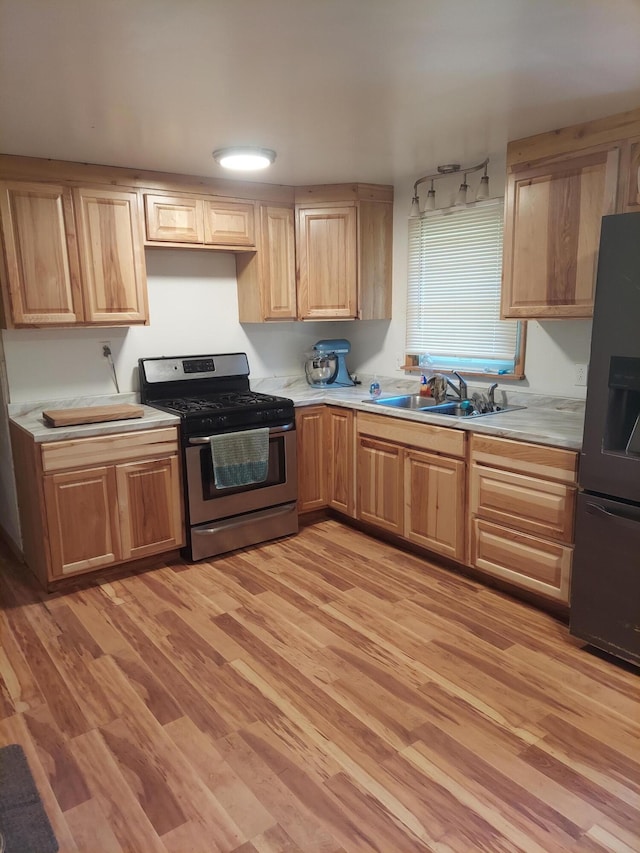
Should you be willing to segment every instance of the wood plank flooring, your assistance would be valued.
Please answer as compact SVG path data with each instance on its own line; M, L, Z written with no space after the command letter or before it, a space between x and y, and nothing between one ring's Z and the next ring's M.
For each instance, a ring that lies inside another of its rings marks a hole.
M298 536L191 566L179 561L152 571L52 595L36 592L9 556L0 557L0 745L16 742L23 745L63 853L194 853L229 850L238 853L468 851L572 851L626 853L640 850L640 699L638 672L584 651L561 622L529 606L328 519L304 528Z

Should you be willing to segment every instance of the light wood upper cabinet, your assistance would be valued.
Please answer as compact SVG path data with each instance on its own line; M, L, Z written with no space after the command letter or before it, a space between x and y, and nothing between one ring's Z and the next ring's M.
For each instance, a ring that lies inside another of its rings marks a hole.
M145 194L145 208L146 236L149 241L188 243L204 243L204 225L203 202L199 198L184 196L156 195Z
M347 205L314 209L299 207L297 211L297 235L299 282L298 292L299 300L300 319L357 318L357 265L356 258L357 236L357 214L355 205Z
M355 184L299 187L295 189L296 207L296 241L298 277L298 319L389 319L391 315L391 285L392 217L393 188L387 186Z
M258 249L257 253L245 253L236 255L239 317L240 322L260 322L274 320L294 320L297 316L294 222L294 213L292 205L259 204L259 228Z
M0 203L6 264L6 280L4 285L5 325L12 327L59 325L127 325L148 322L145 270L137 192L106 189L71 188L47 183L6 182L2 184Z
M148 316L146 275L140 223L139 199L136 192L79 188L73 191L78 225L79 253L85 300L85 321L89 323L118 323L127 324L146 323Z
M146 235L148 244L190 244L201 248L252 249L256 248L255 223L255 202L230 201L205 196L144 193Z
M619 148L616 147L513 171L508 175L506 194L503 272L502 315L508 318L587 317L593 313L593 305L601 220L602 215L616 212L616 194L618 178Z
M505 203L502 314L508 318L590 317L592 313L601 216L640 209L640 108L510 142L507 147L507 180Z
M0 208L6 265L6 280L3 287L5 323L14 326L74 324L83 321L83 314L76 232L71 189L59 185L21 182L3 182L0 188Z

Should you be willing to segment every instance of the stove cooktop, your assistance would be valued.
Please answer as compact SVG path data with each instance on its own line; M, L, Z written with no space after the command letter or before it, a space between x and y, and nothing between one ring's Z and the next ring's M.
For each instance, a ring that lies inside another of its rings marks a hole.
M156 401L155 405L185 417L212 411L231 411L241 409L260 407L270 408L274 405L281 405L289 401L284 398L253 392L232 392L209 395L203 398L189 397Z

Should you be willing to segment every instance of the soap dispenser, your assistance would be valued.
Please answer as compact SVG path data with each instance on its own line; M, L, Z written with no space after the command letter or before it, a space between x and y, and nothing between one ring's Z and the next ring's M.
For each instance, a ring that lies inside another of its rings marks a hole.
M377 375L375 375L369 387L369 393L371 398L375 399L379 397L381 393L381 389L380 384L377 378Z

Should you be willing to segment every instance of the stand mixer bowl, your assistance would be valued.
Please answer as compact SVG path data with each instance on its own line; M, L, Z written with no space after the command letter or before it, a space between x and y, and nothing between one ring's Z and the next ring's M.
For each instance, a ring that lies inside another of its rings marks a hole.
M338 356L333 353L314 352L308 354L305 364L305 373L308 384L318 386L324 386L332 383L336 378L338 371L339 361Z

